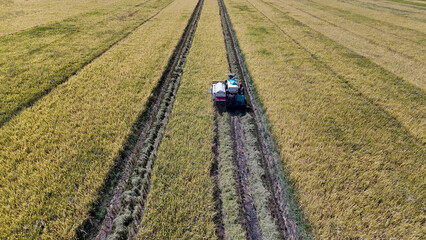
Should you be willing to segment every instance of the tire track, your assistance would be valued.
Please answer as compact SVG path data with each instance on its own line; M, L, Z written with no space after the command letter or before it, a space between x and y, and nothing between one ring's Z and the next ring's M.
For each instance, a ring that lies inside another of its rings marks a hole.
M95 239L121 239L130 238L135 239L143 213L147 197L149 193L151 172L156 158L158 148L161 142L173 105L183 71L187 56L189 52L200 15L204 0L200 0L195 8L182 36L157 87L153 92L151 106L142 114L148 118L138 125L144 126L142 131L140 131L137 143L130 154L129 159L126 160L126 168L115 190L105 218Z
M242 147L242 151L256 151L256 149L247 149L238 141L254 141L243 134L238 134L240 127L244 128L253 129L254 133L257 137L257 149L262 157L258 161L264 171L263 180L263 185L271 195L268 210L275 220L275 225L285 239L310 239L311 235L304 222L301 218L300 210L298 210L294 198L290 192L291 187L288 184L282 166L281 159L261 107L251 82L250 77L246 68L226 10L223 0L218 0L219 2L222 20L222 24L226 47L228 55L228 62L230 66L230 70L236 74L238 79L240 79L245 87L248 106L249 111L245 113L236 113L230 120L237 149ZM246 121L242 121L241 117L245 114L250 114L254 122ZM276 239L276 236L271 235L267 238ZM250 228L250 224L246 224ZM252 231L256 230L253 227Z
M248 158L247 153L248 149L246 147L244 135L241 125L241 123L238 112L236 115L231 115L229 121L231 124L232 136L234 143L234 162L236 169L236 178L238 186L238 193L240 198L240 202L245 222L248 239L262 239L259 220L257 216L257 212L253 201L252 191L249 180L250 174L247 166Z

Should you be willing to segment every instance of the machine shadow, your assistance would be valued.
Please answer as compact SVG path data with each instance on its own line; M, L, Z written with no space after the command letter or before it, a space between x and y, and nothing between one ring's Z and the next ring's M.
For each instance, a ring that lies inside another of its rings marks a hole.
M252 113L252 110L250 106L248 105L247 105L243 107L233 107L227 106L224 104L214 104L217 112L221 116L224 114L222 113L227 113L231 116L239 116L241 117L246 115Z

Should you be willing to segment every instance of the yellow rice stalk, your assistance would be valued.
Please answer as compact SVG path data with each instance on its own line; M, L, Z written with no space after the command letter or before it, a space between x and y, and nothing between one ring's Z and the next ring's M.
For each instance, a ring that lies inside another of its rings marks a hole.
M138 239L216 239L213 218L215 212L213 194L213 182L210 176L210 171L213 161L212 149L213 139L213 111L211 97L209 90L212 80L222 80L228 70L225 50L219 15L218 5L215 0L205 0L201 15L190 52L186 64L172 112L158 155L152 174L152 183L140 229L138 235Z
M86 65L102 54L112 46L170 3L173 0L152 0L141 4L136 5L136 1L131 4L125 4L100 10L94 11L53 23L33 28L13 34L1 37L0 38L0 127L18 112L32 104L59 84L65 81Z
M403 39L395 40L390 46L388 42L389 35L383 36L379 36L375 40L367 39L354 32L354 28L353 23L349 23L346 30L325 22L307 13L300 11L286 3L284 4L279 4L280 8L291 16L319 32L339 43L358 54L368 58L410 83L426 91L426 60L426 54L420 53L426 51L426 47L425 43L414 44ZM399 49L404 45L406 49ZM277 0L273 0L273 2L280 2ZM341 20L336 21L341 24Z
M187 23L195 2L190 0L177 0L152 20L138 29L122 42L114 47L65 83L54 90L32 107L23 111L0 129L0 238L70 239L75 237L75 230L85 218L109 170L123 148L126 138L130 134L132 125L143 110L145 104L162 73Z
M321 32L333 34L346 35L351 35L351 41L366 41L371 44L379 46L386 49L382 51L395 51L404 55L403 57L409 57L409 60L420 61L426 64L426 54L418 54L426 49L423 35L411 30L411 34L414 35L412 40L405 36L410 29L393 28L392 31L384 31L376 20L376 26L370 26L360 23L353 15L348 18L342 13L332 8L327 8L322 5L303 1L286 1L285 3L280 0L268 0L264 1L279 6L291 16Z
M115 9L120 8L124 5L131 6L136 5L144 0L127 0L123 1L115 0L39 0L0 0L0 36L1 36L36 26L42 25L56 21L60 21L66 18L91 11L96 11L108 9Z
M385 22L385 23L389 23L406 28L412 29L420 32L426 34L426 23L410 18L410 15L406 15L396 14L385 9L378 9L371 6L364 6L354 1L345 1L345 2L334 0L313 0L314 2L325 5L334 7L336 8L350 11L352 13L358 14L367 18ZM380 27L380 23L376 26Z
M426 95L423 90L413 86L409 83L376 64L367 58L361 56L317 31L301 23L294 24L295 20L273 5L267 5L262 3L262 1L251 1L257 8L265 13L304 48L316 57L321 63L329 68L337 74L342 81L346 81L353 87L371 101L378 105L395 118L414 136L419 139L422 143L426 143L426 106L424 103L426 100Z
M289 175L295 186L295 190L305 215L313 225L317 239L398 238L396 239L421 239L425 231L425 220L424 207L426 203L426 163L424 146L407 132L394 118L340 78L290 38L245 0L226 0L226 4L243 53L255 87L263 104ZM285 30L301 23L288 21L287 25L279 26ZM342 61L336 57L335 62Z

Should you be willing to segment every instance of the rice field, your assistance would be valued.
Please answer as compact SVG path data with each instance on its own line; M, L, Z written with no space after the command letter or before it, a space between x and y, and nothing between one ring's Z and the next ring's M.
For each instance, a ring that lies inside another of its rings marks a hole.
M126 138L130 133L133 125L161 75L189 17L192 1L175 1L152 21L148 22L83 69L65 83L60 85L30 108L24 110L0 128L0 167L1 171L0 200L0 212L1 218L0 238L54 238L67 239L75 237L75 230L84 219L97 195L108 172L123 149ZM175 15L170 12L180 13Z
M346 239L424 239L426 234L426 2L422 0L69 0L0 0L0 239ZM214 104L210 91L211 81L223 81L231 70L245 86L246 107L237 109Z
M35 0L31 1L23 0L0 0L0 36L6 35L33 27L47 24L53 22L60 21L67 18L91 12L102 11L106 9L116 9L126 5L130 6L131 5L136 4L135 1L123 1L126 2L115 0L90 0L86 1L78 0Z
M424 130L425 97L424 90L416 87L412 82L400 76L396 76L367 57L360 55L293 16L288 3L281 1L266 2L259 0L225 0L243 53L257 91L263 103L275 137L278 143L286 169L295 185L295 190L305 214L312 226L318 239L331 238L345 239L352 238L401 238L420 239L424 232L425 174ZM417 78L418 82L424 83L424 78ZM396 94L404 88L404 94Z
M148 1L137 5L135 0L129 7L125 5L101 11L94 11L64 20L33 28L6 36L0 37L0 118L0 126L6 122L21 110L31 105L58 85L66 81L80 69L89 64L119 41L156 14L171 2L170 0Z
M213 192L214 184L210 174L213 163L213 111L209 89L211 80L222 80L227 69L226 56L221 29L217 2L213 0L205 0L196 31L173 108L152 174L152 183L140 229L137 239L216 239L214 219L216 212L214 206ZM207 51L214 48L216 51Z

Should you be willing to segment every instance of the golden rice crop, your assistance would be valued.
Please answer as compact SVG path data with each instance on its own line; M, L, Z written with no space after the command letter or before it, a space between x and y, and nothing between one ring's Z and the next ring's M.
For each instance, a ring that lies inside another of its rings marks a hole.
M115 0L34 0L30 1L26 0L0 0L0 36L23 30L32 27L46 24L47 23L55 21L60 21L66 18L91 11L96 11L107 8L118 8L123 5L123 1ZM138 4L134 0L130 0L125 4L130 5Z
M397 29L390 34L382 34L377 30L360 25L357 25L350 20L346 25L344 18L333 19L332 22L326 22L320 19L318 13L314 13L309 9L310 12L301 11L289 4L304 8L305 4L282 3L278 0L272 0L276 3L289 15L305 24L311 28L330 38L356 53L369 59L391 72L423 90L426 90L426 83L424 80L426 77L426 54L419 54L419 51L426 50L426 46L424 42L413 43L402 38L398 38L394 35Z
M340 6L339 2L334 2L331 6L327 4L327 1L316 2L312 1L311 6L317 9L325 12L335 16L342 17L346 21L350 21L356 24L360 24L368 27L364 29L372 28L378 30L370 33L390 33L396 37L400 37L406 39L411 42L420 43L424 40L424 33L413 29L408 26L400 26L396 24L402 21L391 22L384 21L388 18L378 19L374 19L367 15L361 15L362 11L357 13L357 11L350 9L346 6ZM384 12L379 11L374 15L379 15ZM413 21L411 25L415 26L415 21ZM369 11L366 8L365 11Z
M396 52L403 55L402 57L409 57L408 61L412 60L426 62L426 55L419 54L419 50L424 48L424 44L421 39L424 39L424 35L406 28L398 28L393 27L391 31L386 31L376 22L376 26L369 26L365 24L354 21L353 17L346 18L346 14L344 15L332 9L328 8L323 5L302 1L286 1L285 4L279 0L268 0L264 2L272 3L279 6L294 18L325 34L345 35L349 35L353 38L349 41L367 41L365 44L377 45L385 51ZM405 36L406 32L411 33L413 40ZM359 44L357 47L360 48Z
M426 202L425 183L425 149L421 142L414 137L391 115L358 91L344 76L340 77L304 46L306 42L297 38L291 39L287 29L293 29L301 22L289 21L282 25L272 22L266 18L272 14L263 15L250 4L258 1L227 0L226 4L238 39L257 92L263 104L290 178L295 183L295 190L305 215L313 226L317 239L386 238L409 239L420 239L425 230L424 223L425 219L424 208ZM336 65L341 61L351 62L333 54ZM369 63L366 67L374 67L377 65ZM322 37L316 41L325 41Z
M395 15L408 16L415 19L426 19L426 16L424 16L422 11L425 9L421 7L426 7L426 4L421 2L416 2L412 0L396 0L374 1L362 0L353 1L355 4L365 8L371 8L376 9L382 11L386 11L395 14Z
M59 22L37 27L0 38L0 126L9 119L21 109L26 107L44 95L56 86L66 80L84 66L100 55L118 41L132 31L145 20L156 13L173 0L153 0L137 6L128 6L124 4L116 9L114 8L91 12Z
M365 20L376 20L377 22L375 25L379 27L383 27L382 23L388 24L392 24L396 26L400 26L418 31L422 33L426 33L426 23L414 19L409 15L405 14L405 15L399 13L395 14L395 12L389 11L391 9L379 9L373 6L364 6L358 2L353 1L349 1L323 0L320 1L316 0L312 0L319 3L337 9L350 12L352 14L356 14L358 18Z
M169 122L159 150L157 159L153 170L151 187L137 239L215 239L215 226L213 219L215 212L213 194L213 182L210 176L210 172L213 162L212 146L213 142L213 109L209 89L212 80L221 80L227 71L227 62L217 2L213 0L205 0L201 15L185 68Z
M286 26L284 31L288 34L325 65L333 71L342 79L348 83L371 101L380 106L388 113L395 117L410 133L420 139L421 143L426 143L426 104L425 106L426 96L423 90L416 87L374 63L367 58L359 55L329 38L314 30L300 22L293 24L296 20L280 11L257 2L256 6L263 11L281 26ZM417 46L413 45L413 51ZM422 71L426 71L425 67Z
M69 239L75 237L75 230L84 220L109 170L118 156L135 120L144 109L145 104L162 73L185 27L195 3L188 0L176 0L156 17L139 28L125 39L35 104L33 107L26 109L0 128L0 224L0 239L15 238L40 238Z

